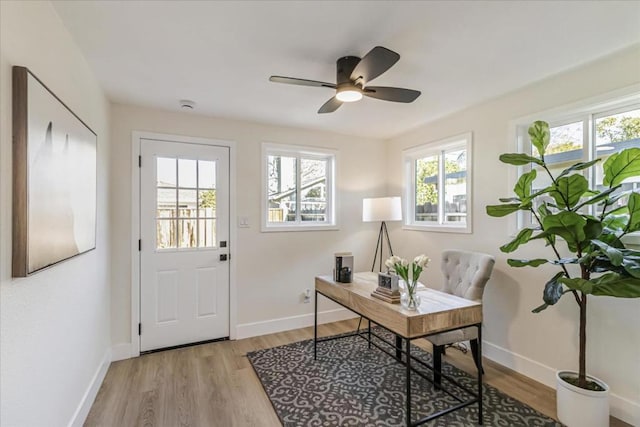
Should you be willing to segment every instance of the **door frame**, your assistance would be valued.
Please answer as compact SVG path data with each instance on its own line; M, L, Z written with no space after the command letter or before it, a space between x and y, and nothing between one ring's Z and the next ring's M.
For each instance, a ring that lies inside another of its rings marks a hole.
M140 176L139 157L141 153L141 139L150 139L167 142L186 143L225 147L229 148L229 257L229 339L236 339L237 333L237 301L236 278L236 229L236 143L232 141L141 131L132 131L131 168L132 172L131 187L131 240L130 244L131 258L131 357L138 357L140 353L140 336L138 332L138 326L140 322L141 260L141 253L138 247L140 236Z

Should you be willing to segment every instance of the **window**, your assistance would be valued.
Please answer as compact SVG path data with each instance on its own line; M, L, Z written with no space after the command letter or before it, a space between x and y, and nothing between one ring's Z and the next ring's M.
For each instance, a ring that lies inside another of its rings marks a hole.
M413 148L403 151L403 157L406 171L405 184L405 194L406 211L405 228L414 229L471 233L471 149L472 137L470 133Z
M334 151L313 148L272 144L263 144L263 216L262 227L263 231L289 231L334 228L336 227L334 202L335 192L334 176L336 155Z
M599 158L604 159L610 155L631 147L640 147L640 92L615 99L589 104L559 113L540 114L533 120L518 120L516 128L519 150L524 153L538 155L528 138L527 131L531 121L540 119L550 122L550 141L544 161L550 166L550 172L555 176L568 167L575 163ZM602 184L603 174L602 162L598 162L589 176L585 175L589 181L590 187L599 190L606 189ZM537 177L532 186L532 192L545 188L551 184L547 173L536 165ZM640 181L637 177L626 180L618 191L640 191ZM533 226L531 214L521 212L518 221L518 228ZM602 205L584 206L585 213L596 215L602 211ZM618 206L626 206L628 197L617 200ZM528 171L531 166L522 167L521 173Z
M216 165L214 161L156 157L156 189L157 193L156 236L156 246L157 250L168 249L210 248L215 246L216 238Z

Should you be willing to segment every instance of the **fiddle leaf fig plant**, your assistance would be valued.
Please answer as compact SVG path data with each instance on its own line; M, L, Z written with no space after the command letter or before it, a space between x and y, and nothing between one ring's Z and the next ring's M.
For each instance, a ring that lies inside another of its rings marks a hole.
M520 246L535 240L543 240L553 257L529 259L507 259L511 267L538 267L547 263L559 269L544 285L542 296L543 304L532 310L538 313L555 304L565 295L572 297L579 307L579 368L576 386L583 388L594 388L586 376L586 339L587 301L589 295L628 298L640 298L640 252L626 247L621 239L626 235L640 230L640 194L631 190L622 191L622 182L627 179L640 176L640 148L629 148L609 156L603 163L603 190L590 189L588 181L583 174L595 166L601 159L577 163L554 175L545 160L545 154L550 142L550 131L548 123L536 120L527 131L537 152L536 156L519 153L501 154L500 161L515 166L533 165L531 170L522 174L513 188L514 196L500 199L501 204L486 206L487 215L501 217L521 211L530 212L534 226L521 229L514 239L500 247L502 252L509 253L516 251ZM539 172L548 176L551 185L539 190L532 190L532 185ZM591 210L598 213L590 213L592 204L598 207Z

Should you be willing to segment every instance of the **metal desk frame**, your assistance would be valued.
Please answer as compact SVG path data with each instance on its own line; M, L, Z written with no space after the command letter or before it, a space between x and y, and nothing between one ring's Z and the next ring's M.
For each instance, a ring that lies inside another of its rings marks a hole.
M314 305L314 360L317 360L317 343L337 339L353 336L359 336L368 341L368 347L374 346L393 357L406 366L406 394L405 405L406 423L408 427L417 426L454 411L478 402L478 424L483 425L482 382L482 332L481 323L462 326L464 327L473 326L477 327L478 335L478 354L477 379L478 387L475 393L449 376L441 372L437 372L442 378L471 395L472 399L464 401L440 385L439 389L460 402L454 406L422 418L414 422L411 421L411 370L436 386L433 380L414 368L412 368L411 359L430 370L436 375L435 367L429 365L411 355L411 341L446 331L441 331L410 338L391 331L381 322L373 320L354 309L324 294L316 289ZM368 321L368 327L366 332L362 332L359 328L357 332L349 334L319 339L317 335L318 301L318 295L322 295L326 298L338 304L359 315ZM391 343L371 330L372 323L392 332L396 335L395 343ZM377 343L371 340L372 336L395 349L395 355ZM461 328L457 327L446 330L455 330ZM404 340L404 349L402 349L402 340Z

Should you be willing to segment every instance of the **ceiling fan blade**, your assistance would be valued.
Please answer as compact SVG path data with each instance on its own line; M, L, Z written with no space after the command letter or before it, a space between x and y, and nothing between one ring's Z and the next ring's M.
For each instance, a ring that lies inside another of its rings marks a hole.
M336 111L342 104L342 102L340 101L334 96L325 103L318 111L319 114L328 113L330 113Z
M335 89L337 85L330 83L303 79L295 78L280 76L272 76L268 79L272 82L299 85L305 86L320 87L326 87Z
M399 54L381 46L376 46L361 59L354 69L351 75L351 80L354 81L360 78L362 79L361 84L365 85L370 81L382 74L394 65L400 58Z
M422 93L419 91L393 87L372 86L364 88L363 95L374 98L389 101L407 103L413 102Z

